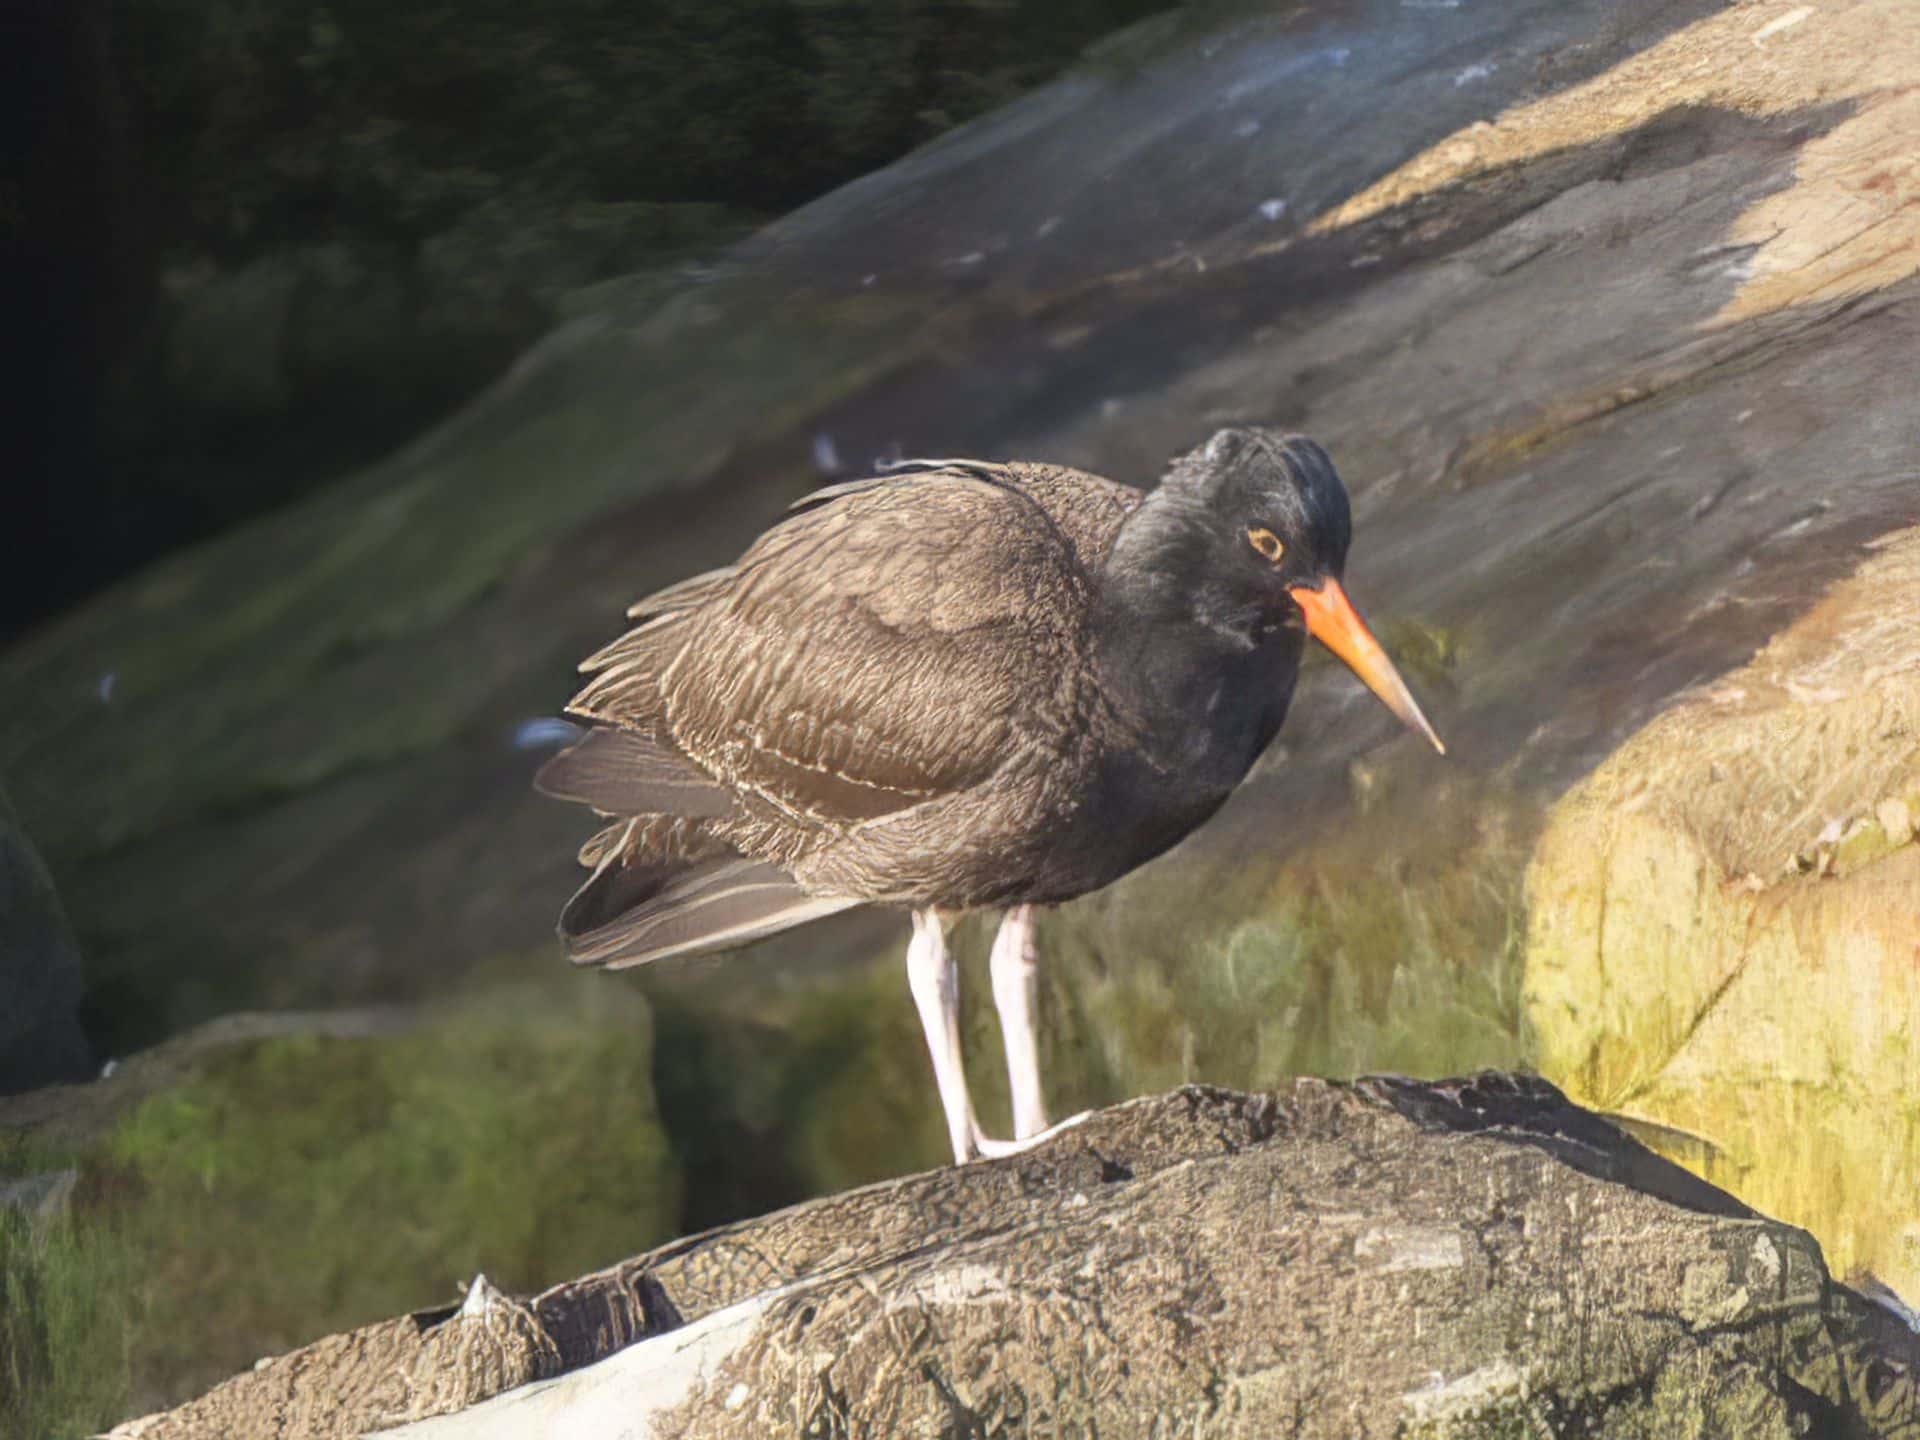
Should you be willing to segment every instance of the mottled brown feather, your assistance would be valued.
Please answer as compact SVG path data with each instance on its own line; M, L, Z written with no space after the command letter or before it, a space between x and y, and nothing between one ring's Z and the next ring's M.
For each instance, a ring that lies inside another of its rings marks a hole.
M1031 769L1079 720L1076 678L1084 676L1092 576L1139 491L1062 467L964 463L833 486L804 500L730 567L705 573L641 600L628 613L644 622L588 660L594 676L567 708L575 715L640 735L688 763L740 803L738 819L702 822L700 845L724 841L740 852L879 892L891 882L864 869L850 880L827 854L870 822L965 795L1006 767ZM611 827L582 851L583 863L656 861L665 834L650 823ZM644 799L644 788L607 785L602 798Z
M1007 488L964 476L903 480L843 498L778 526L746 553L724 603L706 607L688 624L689 640L662 680L672 737L704 770L806 823L834 829L977 785L999 766L1023 717L1081 657L1089 580L1058 528L1029 498Z

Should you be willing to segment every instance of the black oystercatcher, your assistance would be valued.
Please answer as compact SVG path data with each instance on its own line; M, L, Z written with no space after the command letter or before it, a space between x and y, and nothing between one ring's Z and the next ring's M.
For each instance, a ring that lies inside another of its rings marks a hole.
M1178 460L1150 494L1063 466L927 460L811 494L732 565L673 585L630 609L638 626L582 664L594 677L567 708L595 728L541 770L539 787L611 818L579 855L593 873L564 909L559 928L574 961L614 967L729 948L858 904L910 910L909 981L927 1037L956 1161L1020 1150L1047 1132L1035 1047L1033 908L1092 892L1163 852L1214 813L1282 726L1308 633L1322 639L1411 728L1441 743L1340 586L1351 531L1348 497L1325 450L1307 438L1259 428L1229 428ZM957 972L944 933L955 911L1008 906L989 965L1008 1056L1016 1140L986 1139L975 1121L959 1053Z

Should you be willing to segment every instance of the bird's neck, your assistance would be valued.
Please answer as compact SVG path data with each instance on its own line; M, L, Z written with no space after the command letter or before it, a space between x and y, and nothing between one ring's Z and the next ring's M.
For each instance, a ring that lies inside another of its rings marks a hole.
M1291 695L1305 636L1296 628L1272 628L1258 612L1238 611L1210 590L1204 517L1184 511L1177 501L1156 506L1165 489L1150 496L1124 525L1103 565L1095 611L1094 651L1106 694L1115 697L1150 755L1170 769L1229 787L1238 782L1279 728Z

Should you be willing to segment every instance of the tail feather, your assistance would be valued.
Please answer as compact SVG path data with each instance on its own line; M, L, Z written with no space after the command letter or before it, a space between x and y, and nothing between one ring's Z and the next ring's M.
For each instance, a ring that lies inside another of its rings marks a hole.
M535 776L535 789L550 796L585 803L604 814L624 816L667 815L713 818L733 813L733 796L706 772L670 746L634 732L614 727L595 727L578 742L550 759Z
M575 963L625 968L665 957L722 951L857 905L857 900L809 894L777 866L727 853L685 864L624 864L614 855L604 861L563 910L559 929Z
M724 594L735 578L737 573L734 567L728 566L701 573L642 598L626 610L627 619L645 620L697 607Z

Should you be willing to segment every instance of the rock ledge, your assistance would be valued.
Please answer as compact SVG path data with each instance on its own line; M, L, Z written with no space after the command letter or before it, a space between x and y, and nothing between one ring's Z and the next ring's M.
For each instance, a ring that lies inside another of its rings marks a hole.
M1885 1310L1831 1280L1816 1243L1661 1159L1537 1078L1489 1073L1433 1084L1380 1076L1347 1085L1308 1080L1264 1096L1194 1086L1114 1107L1029 1156L906 1177L695 1236L518 1303L477 1280L463 1307L388 1321L267 1362L187 1405L116 1430L146 1440L240 1432L288 1437L357 1434L390 1426L418 1440L503 1436L1003 1435L1407 1436L1506 1433L1641 1435L1920 1435L1920 1340Z

